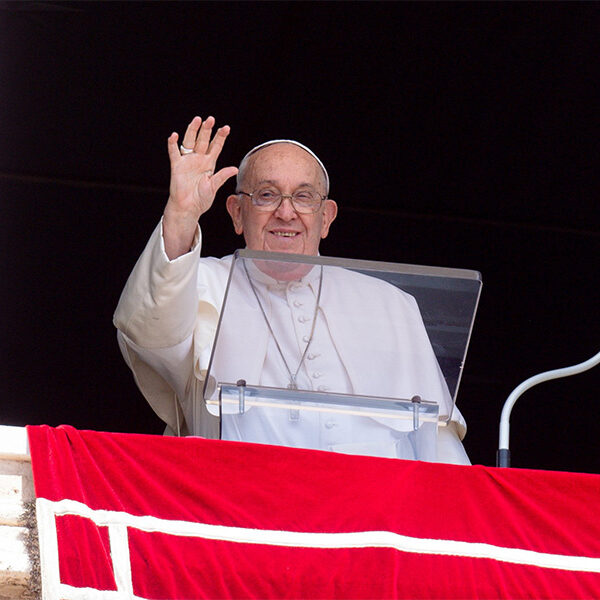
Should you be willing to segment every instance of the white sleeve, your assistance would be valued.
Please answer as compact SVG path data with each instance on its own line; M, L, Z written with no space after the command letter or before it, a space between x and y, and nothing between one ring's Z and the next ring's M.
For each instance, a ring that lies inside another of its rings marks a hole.
M172 261L168 259L164 247L161 221L152 234L143 253L138 260L121 295L114 317L114 325L139 346L146 348L161 348L173 346L188 338L193 332L196 314L196 305L198 300L197 281L201 235L198 227L194 245L190 252Z
M169 260L164 249L161 222L154 231L144 251L137 262L122 293L114 317L114 323L118 330L118 342L125 361L132 370L136 383L156 413L173 432L190 433L193 404L203 384L197 379L202 369L197 364L204 361L209 351L218 315L217 301L210 293L208 300L201 300L202 287L198 281L201 236L199 228L190 252L174 260ZM200 360L194 357L195 350L200 354Z

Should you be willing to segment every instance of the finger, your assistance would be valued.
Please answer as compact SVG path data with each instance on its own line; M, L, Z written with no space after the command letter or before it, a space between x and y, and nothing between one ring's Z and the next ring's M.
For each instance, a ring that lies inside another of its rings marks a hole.
M168 152L171 164L175 164L175 163L181 156L177 143L178 141L178 134L174 131L169 137L167 141L168 147Z
M201 117L197 116L192 119L192 120L188 126L185 133L182 144L185 148L194 149L196 143L198 131L202 125L202 121Z
M202 124L199 131L194 148L195 152L200 153L205 153L208 148L210 139L215 122L215 117L209 116Z
M230 127L226 125L218 129L214 137L209 146L208 153L216 160L219 156L223 148L225 141L228 136L230 132Z
M211 181L215 193L228 179L234 176L238 173L238 167L226 167L220 170L212 176Z

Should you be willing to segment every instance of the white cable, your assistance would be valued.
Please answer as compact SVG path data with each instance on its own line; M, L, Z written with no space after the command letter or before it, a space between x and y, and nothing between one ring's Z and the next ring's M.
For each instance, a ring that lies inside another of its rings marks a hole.
M510 426L509 422L512 409L518 398L527 390L540 383L554 379L575 375L590 369L600 363L600 352L588 360L573 366L547 371L531 377L523 382L513 390L505 402L502 410L500 422L499 445L499 449L509 449L509 438Z

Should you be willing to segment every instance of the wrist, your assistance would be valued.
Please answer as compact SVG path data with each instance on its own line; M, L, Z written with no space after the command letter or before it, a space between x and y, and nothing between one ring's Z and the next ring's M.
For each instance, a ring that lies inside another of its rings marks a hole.
M163 214L162 229L165 251L169 259L172 260L189 252L193 246L198 228L198 217L194 214L184 211L173 210L167 205Z

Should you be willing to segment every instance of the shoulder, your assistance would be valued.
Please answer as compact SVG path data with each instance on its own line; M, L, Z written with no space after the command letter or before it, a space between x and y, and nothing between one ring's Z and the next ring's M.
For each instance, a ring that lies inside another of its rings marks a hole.
M326 276L338 289L351 290L353 295L366 296L370 297L373 302L382 301L402 301L411 305L417 305L413 296L381 278L371 275L338 267L325 267Z
M199 260L201 267L206 269L218 271L219 270L225 270L230 271L233 255L228 255L222 258L214 257L201 257Z
M200 257L198 267L197 283L200 293L206 293L209 289L220 298L227 284L233 256L230 255L222 258L212 257Z

